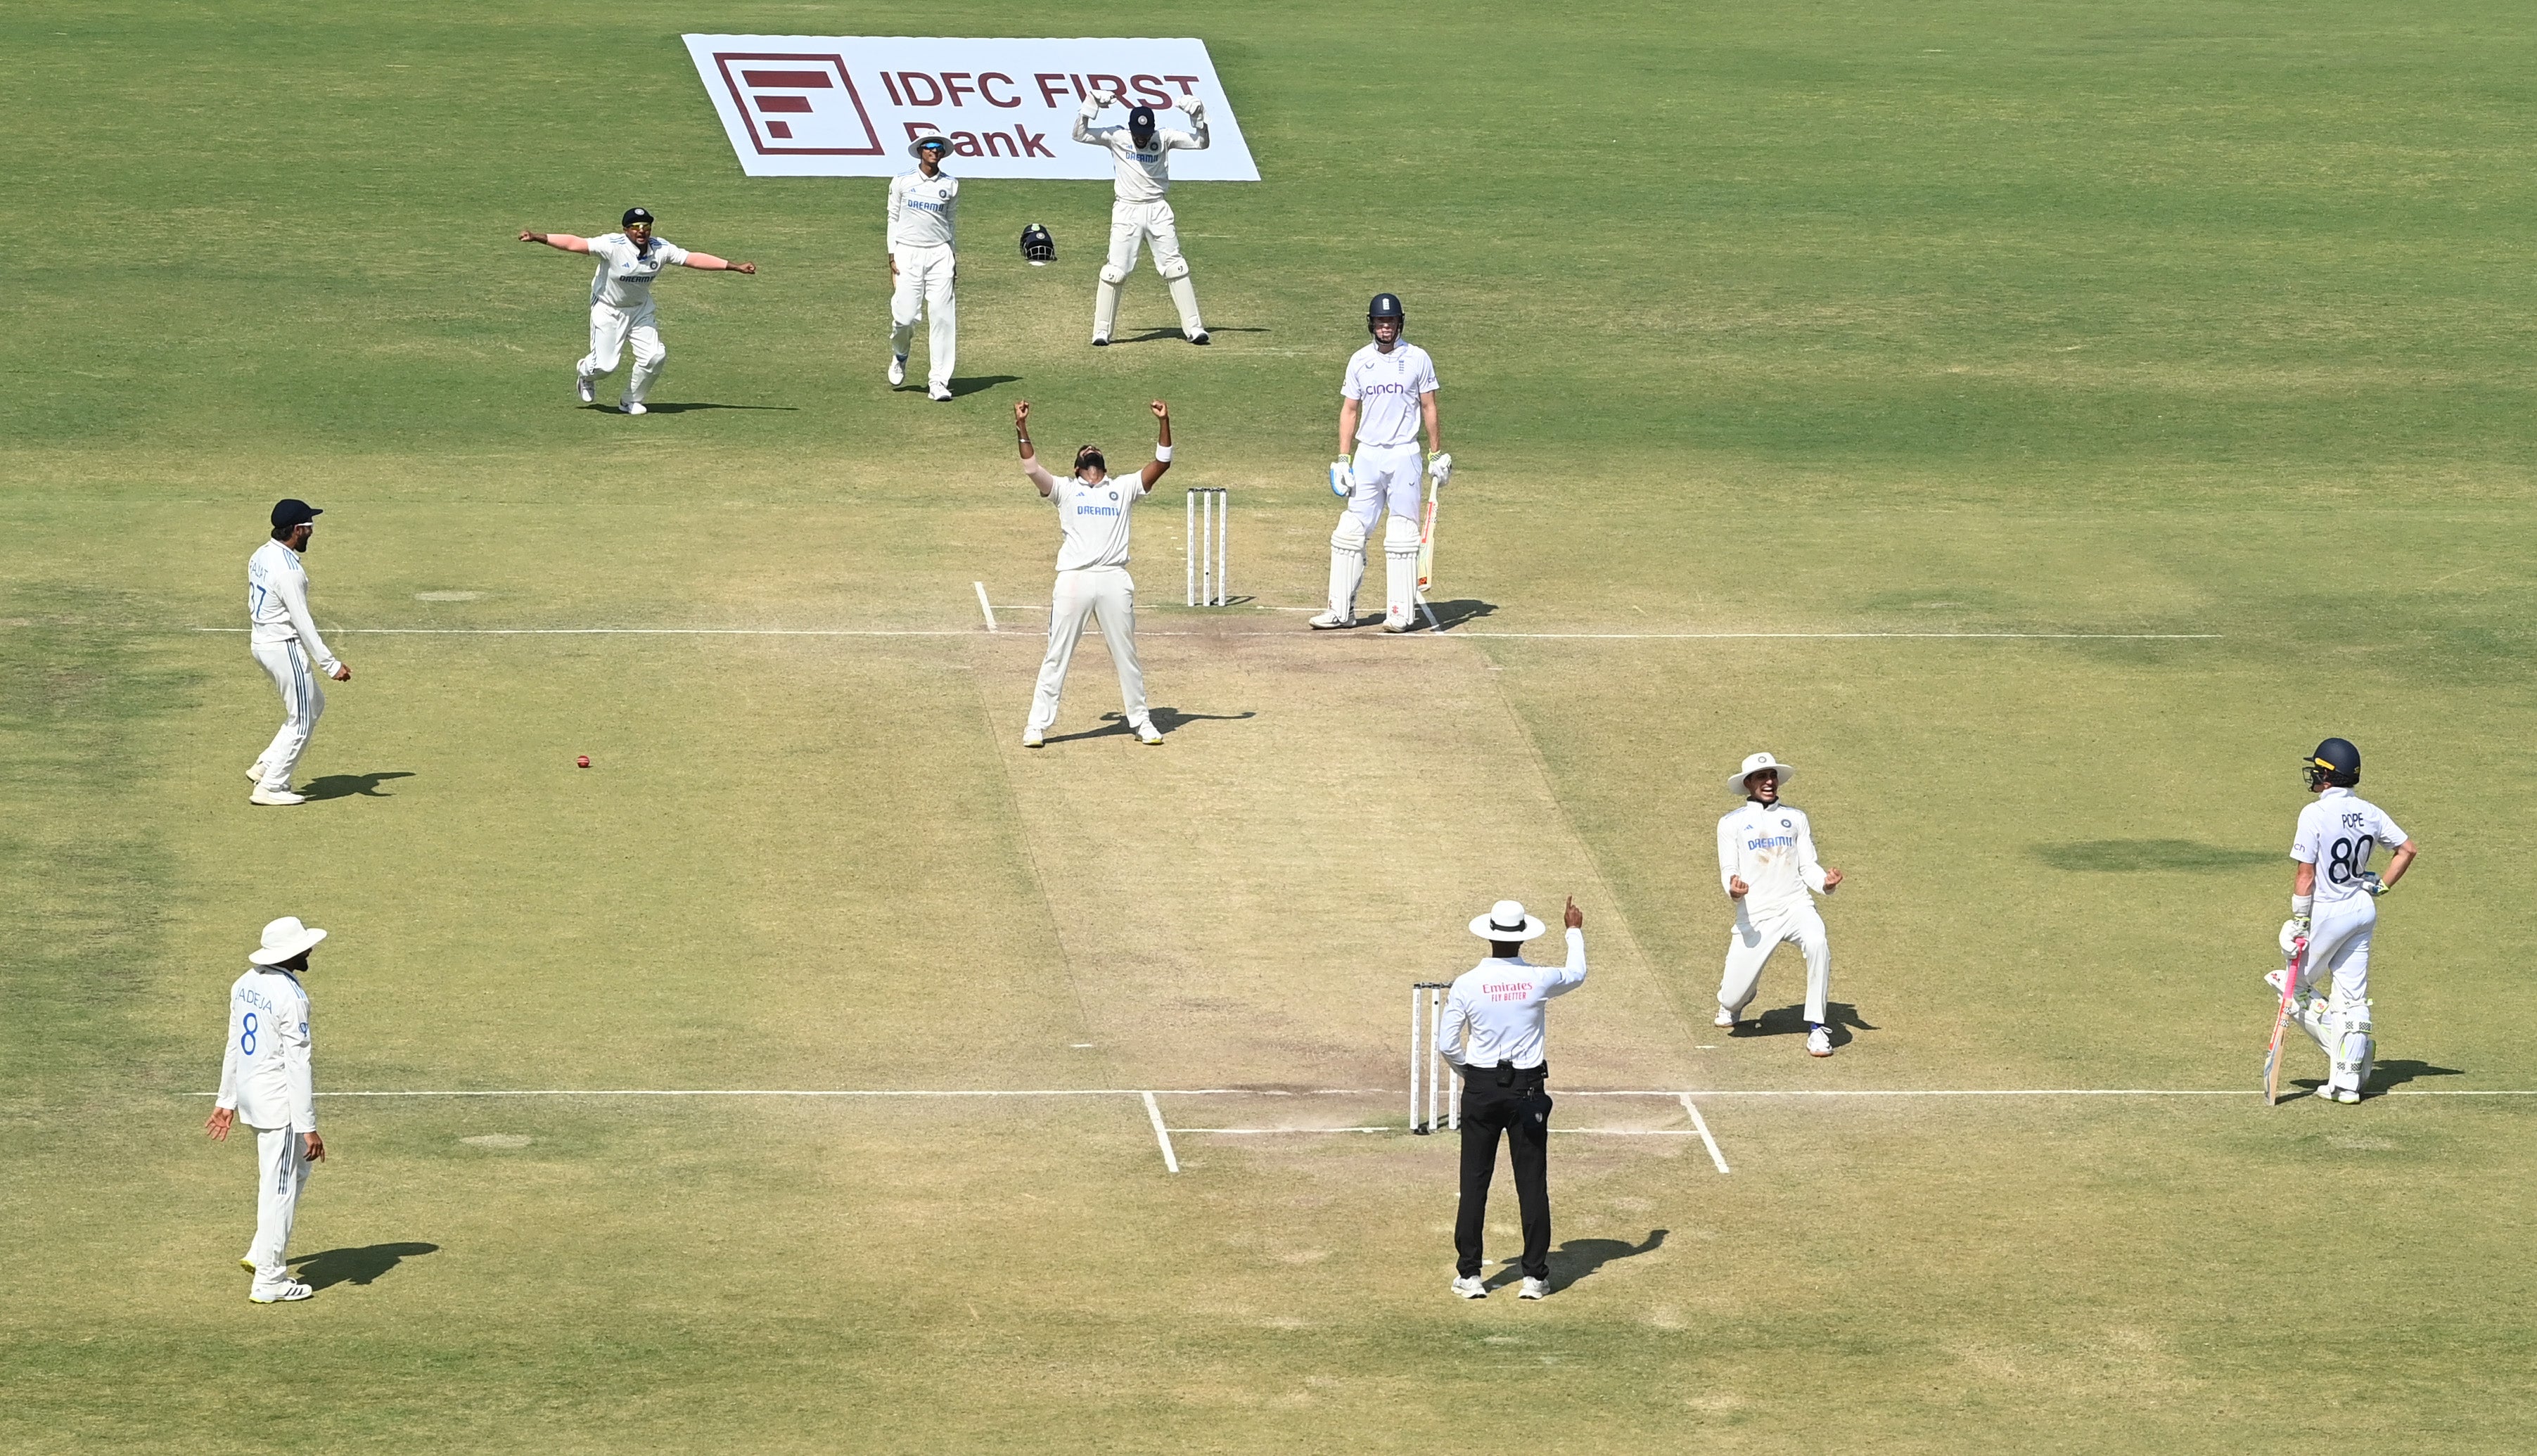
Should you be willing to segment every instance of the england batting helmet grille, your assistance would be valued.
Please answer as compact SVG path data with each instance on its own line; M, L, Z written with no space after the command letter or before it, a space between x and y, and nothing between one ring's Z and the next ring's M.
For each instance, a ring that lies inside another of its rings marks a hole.
M1053 237L1040 223L1031 223L1021 232L1019 243L1022 256L1035 267L1055 261L1056 251Z
M1374 297L1369 303L1367 314L1369 332L1377 319L1390 318L1401 327L1405 327L1405 315L1400 300L1397 296L1383 292Z
M2312 788L2321 785L2352 787L2360 781L2361 756L2356 746L2342 738L2329 738L2319 744L2304 765Z

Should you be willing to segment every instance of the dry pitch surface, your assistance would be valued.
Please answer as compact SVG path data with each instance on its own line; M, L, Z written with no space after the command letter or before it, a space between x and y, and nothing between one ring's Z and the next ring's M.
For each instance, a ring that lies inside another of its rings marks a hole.
M31 1450L1172 1450L1504 1444L1540 1450L2225 1450L2330 1439L2406 1450L2522 1450L2531 1442L2527 997L2528 559L2524 42L2503 11L2448 5L2394 32L2363 8L1955 6L1402 21L1399 42L1490 85L1365 87L1350 14L1196 11L1271 180L1182 201L1216 348L1077 346L1097 187L973 188L960 402L937 408L879 383L877 183L744 184L694 92L669 11L24 10L5 23L28 241L5 416L0 851L6 851L0 1443ZM1449 1300L1452 1144L1401 1132L1405 985L1469 963L1463 919L1502 893L1547 909L1572 893L1588 913L1594 978L1554 1011L1556 1297ZM2254 1099L2299 752L2329 731L2364 744L2373 791L2428 847L2384 916L2380 1096L2357 1108ZM1440 639L1303 633L1324 565L1330 385L1373 288L1398 288L1446 371L1454 448ZM263 919L295 911L335 931L311 977L328 1092L926 1092L995 1096L334 1096L297 1244L319 1298L283 1310L243 1302L248 1159L198 1139L224 987ZM1057 742L1020 750L1049 523L1007 458L1008 401L1037 400L1050 440L1132 438L1151 393L1175 400L1185 460L1138 522L1144 657L1167 747L1128 740L1098 644L1083 650ZM1793 966L1772 968L1762 1035L1715 1036L1717 779L1760 745L1802 765L1791 791L1853 881L1829 905L1846 1040L1828 1063L1799 1054ZM763 278L665 281L669 409L638 423L569 406L580 268L503 241L518 226L595 231L638 195L682 242L762 262ZM278 494L319 502L318 611L358 677L334 693L295 812L249 811L238 776L273 712L234 628L239 564ZM1177 608L1183 485L1233 488L1237 609ZM1010 14L736 11L729 30L1007 33ZM1606 112L1638 118L1591 190L1572 141ZM1024 271L1003 240L1033 217L1058 231L1062 268ZM1126 322L1164 322L1148 277Z

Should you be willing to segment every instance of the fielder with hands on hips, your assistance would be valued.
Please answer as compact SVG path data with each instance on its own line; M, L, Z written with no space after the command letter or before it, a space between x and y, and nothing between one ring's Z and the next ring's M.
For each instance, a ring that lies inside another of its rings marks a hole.
M1514 900L1502 900L1469 923L1471 933L1491 943L1491 957L1457 978L1448 992L1436 1044L1440 1053L1463 1078L1459 1207L1456 1224L1457 1272L1451 1291L1466 1299L1484 1298L1482 1244L1486 1206L1501 1131L1507 1138L1523 1231L1521 1298L1539 1299L1549 1292L1550 1211L1546 1177L1547 1118L1554 1104L1546 1092L1546 1001L1583 985L1587 974L1582 913L1570 897L1564 915L1567 958L1564 967L1537 966L1522 959L1523 943L1545 933L1545 925Z
M1842 872L1819 864L1806 814L1779 800L1780 787L1795 770L1765 752L1749 756L1729 782L1729 791L1743 793L1747 802L1720 820L1718 849L1722 887L1737 909L1718 997L1717 1026L1731 1029L1755 994L1762 969L1781 943L1798 946L1807 967L1805 1051L1818 1058L1832 1055L1828 1004L1831 961L1827 932L1808 891L1829 894L1843 882Z
M1428 353L1400 338L1406 317L1399 298L1386 292L1370 300L1366 324L1375 341L1352 355L1343 376L1338 430L1339 458L1330 466L1331 489L1349 502L1333 534L1328 611L1309 619L1310 628L1324 629L1353 627L1355 597L1366 568L1367 550L1377 518L1389 510L1384 541L1387 568L1385 631L1405 632L1414 629L1420 533L1421 483L1417 435L1423 423L1428 444L1427 472L1440 492L1450 475L1452 458L1442 446L1436 393L1439 383Z
M309 953L328 933L285 916L265 925L258 950L249 953L250 968L233 983L229 998L225 1055L216 1108L204 1126L209 1139L225 1143L233 1124L242 1121L256 1133L259 1184L256 1235L240 1262L253 1276L248 1298L255 1303L291 1302L311 1297L312 1288L292 1278L286 1253L298 1202L313 1163L326 1158L326 1148L316 1128L308 998L297 977L309 966Z
M644 402L667 360L657 329L651 285L666 265L754 275L756 266L685 249L653 234L655 219L647 209L635 206L622 213L621 232L588 238L566 233L520 231L518 240L592 255L599 260L591 290L590 352L576 365L578 400L586 405L594 403L596 379L616 370L622 351L630 344L634 363L618 410L633 417L648 413Z
M1029 403L1021 400L1013 406L1017 445L1025 476L1058 507L1063 540L1057 562L1048 649L1039 674L1023 741L1024 748L1042 748L1047 730L1054 726L1073 650L1089 620L1096 618L1120 678L1126 720L1140 744L1158 747L1164 740L1151 723L1134 638L1133 581L1129 575L1130 512L1169 468L1173 452L1168 405L1158 398L1148 405L1159 430L1153 457L1136 478L1125 482L1108 474L1101 448L1088 442L1075 451L1073 475L1060 482L1039 464L1028 432Z
M928 133L910 144L918 169L891 179L886 202L888 260L893 280L891 353L886 378L893 387L903 382L916 320L921 309L929 321L928 398L940 403L953 399L949 384L956 357L956 315L954 236L959 180L940 169L951 144L940 134Z
M332 654L317 631L308 603L308 578L300 560L313 538L314 517L323 511L293 497L278 501L271 512L271 538L252 554L247 567L251 654L276 685L284 701L285 719L273 740L246 771L251 783L250 804L293 807L306 799L292 788L292 777L324 708L325 697L315 679L318 670L337 681L350 681L351 669Z
M1110 251L1098 280L1092 345L1109 346L1119 304L1121 287L1134 271L1141 243L1150 239L1155 270L1163 278L1180 314L1183 335L1191 344L1206 346L1210 338L1203 323L1188 265L1180 250L1174 213L1165 198L1169 188L1168 154L1173 150L1204 150L1210 145L1202 99L1192 97L1178 103L1192 128L1188 131L1158 127L1155 109L1141 104L1131 109L1125 127L1094 128L1092 123L1105 106L1117 104L1122 95L1115 89L1092 95L1083 103L1071 134L1075 142L1103 146L1114 155L1116 169Z
M2301 1026L2330 1057L2329 1080L2318 1095L2333 1102L2358 1103L2364 1095L2375 1050L2368 978L2370 952L2377 914L2375 900L2401 881L2418 854L2418 846L2383 810L2352 792L2361 779L2361 752L2347 740L2329 737L2304 762L2309 792L2317 796L2299 816L2291 856L2295 861L2291 915L2280 936L2286 954L2300 939L2308 942L2293 1002ZM2383 879L2368 868L2376 849L2395 844ZM2284 972L2276 969L2265 977L2278 996Z

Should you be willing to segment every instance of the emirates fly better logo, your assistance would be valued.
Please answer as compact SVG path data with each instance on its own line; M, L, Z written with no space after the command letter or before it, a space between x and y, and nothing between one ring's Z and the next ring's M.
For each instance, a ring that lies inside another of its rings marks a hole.
M840 55L716 51L713 57L721 78L759 154L775 156L879 156L884 151Z

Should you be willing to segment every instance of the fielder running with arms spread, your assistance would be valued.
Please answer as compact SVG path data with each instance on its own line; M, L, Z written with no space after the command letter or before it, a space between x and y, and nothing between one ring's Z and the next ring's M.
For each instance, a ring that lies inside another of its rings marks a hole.
M2368 979L2370 951L2377 915L2375 898L2398 884L2418 854L2418 846L2381 809L2352 793L2360 780L2361 755L2350 741L2330 737L2304 762L2309 792L2318 796L2300 813L2291 857L2296 861L2291 917L2280 934L2286 953L2301 938L2308 942L2293 1005L2301 1026L2330 1058L2329 1080L2319 1096L2339 1103L2360 1102L2375 1056ZM2395 844L2383 879L2369 871L2376 849ZM2275 970L2265 978L2279 995L2283 971Z
M1420 536L1421 480L1417 436L1423 422L1429 447L1426 471L1440 491L1450 475L1452 457L1442 448L1436 393L1439 383L1428 353L1400 338L1406 319L1399 299L1389 293L1377 295L1369 304L1367 326L1375 341L1352 356L1343 378L1338 430L1340 458L1331 465L1331 489L1350 501L1333 534L1328 611L1308 620L1316 630L1354 627L1354 602L1366 568L1367 549L1376 520L1389 509L1384 545L1387 562L1385 631L1405 632L1414 628Z
M1116 159L1116 172L1110 253L1099 275L1092 342L1097 348L1110 344L1123 285L1133 272L1141 244L1150 239L1155 270L1164 280L1180 314L1184 337L1197 346L1209 344L1177 235L1175 216L1168 202L1168 153L1173 150L1205 150L1210 143L1202 100L1192 97L1179 104L1192 130L1159 129L1154 109L1140 104L1130 110L1126 127L1093 128L1092 123L1104 106L1118 102L1121 94L1114 90L1086 99L1071 134L1075 142L1106 147Z
M1027 430L1029 402L1015 402L1014 424L1022 468L1041 496L1057 504L1063 536L1054 589L1049 641L1023 738L1025 748L1040 748L1056 719L1073 653L1089 618L1096 618L1119 675L1126 718L1141 745L1158 746L1164 740L1151 723L1134 638L1134 583L1128 572L1131 509L1168 470L1173 453L1170 418L1165 401L1154 399L1148 407L1159 425L1153 459L1132 481L1110 476L1100 447L1087 443L1076 450L1072 477L1060 482L1038 463Z
M894 177L887 191L887 241L893 282L891 355L886 376L891 386L901 385L920 308L929 320L929 398L940 403L953 399L949 384L956 357L955 232L958 180L940 169L951 144L938 133L918 138L909 148L918 161L917 170Z
M1731 1029L1756 992L1763 967L1781 943L1796 943L1808 967L1805 1017L1809 1029L1804 1049L1817 1058L1832 1055L1828 1003L1831 960L1827 931L1807 892L1829 894L1843 882L1842 872L1819 864L1806 814L1780 801L1779 787L1794 770L1764 752L1748 756L1727 787L1746 796L1746 803L1723 818L1718 828L1718 854L1723 888L1737 909L1718 997L1716 1026Z
M633 417L647 413L644 401L667 361L657 328L651 285L666 265L754 275L756 266L685 249L653 234L654 219L647 209L636 207L623 212L620 232L586 238L567 233L521 231L518 240L595 256L598 262L591 289L590 353L576 364L578 398L585 406L594 402L596 379L616 370L622 351L630 344L634 365L618 409Z

